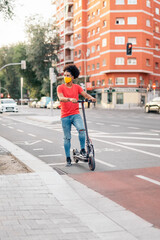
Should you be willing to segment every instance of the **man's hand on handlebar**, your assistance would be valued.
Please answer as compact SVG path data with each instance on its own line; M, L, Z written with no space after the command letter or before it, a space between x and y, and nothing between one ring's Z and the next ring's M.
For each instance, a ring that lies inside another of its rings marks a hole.
M96 102L96 98L92 97L87 100L91 100L92 102Z
M73 98L69 98L70 100L70 102L75 103L77 103L77 99Z

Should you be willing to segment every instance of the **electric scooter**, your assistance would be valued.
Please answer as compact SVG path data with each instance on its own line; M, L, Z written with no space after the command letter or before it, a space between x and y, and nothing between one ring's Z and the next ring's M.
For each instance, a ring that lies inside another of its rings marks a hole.
M84 103L85 102L91 103L92 101L87 99L85 100L78 100L78 103L81 103L82 105L83 119L85 128L86 136L86 156L82 156L78 150L77 149L73 149L73 161L74 159L75 163L78 163L80 161L84 162L88 162L89 168L92 171L94 171L95 167L95 158L94 147L90 139L88 134L88 130L87 125L85 112Z

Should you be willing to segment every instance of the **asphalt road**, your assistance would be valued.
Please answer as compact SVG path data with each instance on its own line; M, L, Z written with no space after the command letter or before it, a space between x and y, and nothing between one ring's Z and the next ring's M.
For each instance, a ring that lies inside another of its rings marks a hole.
M160 228L160 199L160 193L159 189L160 181L160 114L154 113L144 113L143 109L139 110L117 110L95 109L87 109L86 111L89 133L95 148L96 158L96 168L94 172L89 171L88 164L84 163L73 164L72 167L65 167L65 158L63 146L63 133L60 123L54 124L49 124L34 121L28 118L33 114L42 115L50 115L50 110L44 109L30 109L23 107L22 111L20 110L19 114L4 114L0 115L0 132L2 136L44 161L62 174L68 174L72 177L113 200L152 223L156 226ZM72 148L79 148L78 137L76 130L72 128ZM54 110L53 115L60 115L60 110Z

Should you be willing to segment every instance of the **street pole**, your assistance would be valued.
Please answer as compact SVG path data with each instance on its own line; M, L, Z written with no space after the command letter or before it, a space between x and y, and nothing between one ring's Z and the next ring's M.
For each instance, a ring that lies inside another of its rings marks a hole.
M21 76L21 105L22 107L23 95L23 78Z
M86 94L87 92L87 87L86 85L87 79L86 80L87 75L86 77L87 72L86 67L86 57L84 52L83 51L83 50L80 51L83 53L84 61L84 78L85 90Z
M56 81L56 74L54 72L54 68L49 68L49 72L50 84L50 90L51 104L51 116L53 116L53 83L57 82Z

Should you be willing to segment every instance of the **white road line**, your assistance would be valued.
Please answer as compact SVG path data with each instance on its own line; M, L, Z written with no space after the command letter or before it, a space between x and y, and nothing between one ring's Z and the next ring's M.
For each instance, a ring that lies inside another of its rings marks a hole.
M36 135L29 133L28 134L29 136L36 137Z
M35 149L32 150L36 151L41 151L45 149L42 148L39 148Z
M98 125L104 125L104 123L95 123Z
M141 128L133 127L128 127L129 129L133 129L137 130Z
M4 126L6 126L6 124L1 124Z
M140 140L149 140L150 141L151 140L156 141L160 141L160 138L151 138L137 137L133 137L123 136L119 136L105 135L100 135L96 137L107 138L121 139L125 139Z
M154 147L157 148L155 147L160 148L160 145L158 144L150 144L136 143L123 142L119 142L117 143L122 144L130 146L138 146L142 147L140 146L145 147Z
M160 133L160 130L151 130L149 131Z
M116 146L130 150L138 152L152 156L159 158L160 158L160 155L156 154L141 150L133 148L118 144L103 140L95 138L92 138L92 140L93 140L105 143Z
M120 125L112 125L110 126L116 127L120 127Z
M112 168L117 167L115 165L105 162L96 158L95 161L96 162L100 163L101 164L105 165Z
M8 128L13 129L13 127L12 126L8 126Z
M144 180L148 181L157 185L160 185L160 182L147 177L141 175L137 175L135 176Z
M66 163L49 163L51 164L47 164L50 166L63 165Z
M17 129L17 131L23 133L21 132L25 132L23 130L19 129Z
M151 133L147 132L149 133L143 132L131 132L128 134L135 135L140 135L153 136L159 136L159 134L157 133Z
M47 139L41 139L44 141L49 143L53 143L53 142Z
M39 155L39 157L53 157L62 156L62 154L53 154L49 155Z

